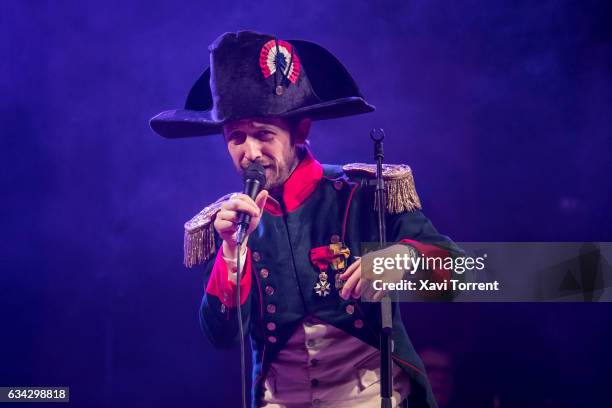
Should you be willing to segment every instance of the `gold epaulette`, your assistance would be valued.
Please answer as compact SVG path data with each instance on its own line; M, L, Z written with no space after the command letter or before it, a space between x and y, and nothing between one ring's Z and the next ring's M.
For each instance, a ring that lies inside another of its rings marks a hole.
M407 165L383 164L383 176L385 184L387 212L393 214L421 209L421 203L416 190L411 168ZM376 164L354 163L343 165L343 169L346 174L364 174L372 178L376 176Z
M206 207L195 216L184 224L184 266L191 267L209 259L215 252L214 228L213 224L215 216L220 209L223 202L230 198L231 194L227 194L222 197L212 204Z

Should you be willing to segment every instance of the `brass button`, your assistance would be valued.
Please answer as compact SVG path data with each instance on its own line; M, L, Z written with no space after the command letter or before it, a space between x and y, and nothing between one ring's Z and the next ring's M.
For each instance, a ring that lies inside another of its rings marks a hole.
M269 270L265 268L262 268L260 271L260 276L264 279L268 277L269 275Z
M268 339L269 342L272 343L276 343L277 341L276 337L274 336L269 336Z
M345 309L347 314L353 314L355 309L353 305L352 304L348 304L350 305L347 305Z
M271 295L273 295L275 291L273 287L268 285L268 286L265 287L265 293L270 296Z
M266 307L267 312L271 314L274 314L276 311L276 305L272 304L268 304Z
M362 320L360 319L358 319L354 321L354 326L359 329L360 328L362 328L364 324Z
M340 238L338 234L333 234L330 239L331 243L338 243L340 240Z
M309 340L308 340L306 344L308 348L312 348L314 347L316 343L315 340L311 339Z
M321 406L322 402L320 399L315 399L312 401L312 405L316 407L317 406Z
M334 188L339 191L340 190L343 188L344 184L341 180L336 180L334 183Z
M221 313L225 313L226 309L226 308L225 304L222 303L220 307L220 309Z
M262 258L260 253L258 251L254 251L252 255L254 261L256 262L260 262Z
M313 358L310 362L311 366L317 366L319 362L319 360L315 358Z
M310 318L306 318L304 321L304 325L307 327L312 327L314 325L314 321Z
M276 324L273 322L268 322L266 326L268 330L273 331L276 329Z
M311 379L311 386L313 387L317 387L319 384L319 380L315 378Z

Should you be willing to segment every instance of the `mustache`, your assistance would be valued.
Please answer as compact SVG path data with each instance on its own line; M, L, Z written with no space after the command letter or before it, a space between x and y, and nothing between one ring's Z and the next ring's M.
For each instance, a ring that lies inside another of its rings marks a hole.
M257 163L264 167L268 167L272 165L272 163L270 162L266 162L262 160L256 160L254 161L246 160L240 163L240 168L243 172L244 171L253 163Z

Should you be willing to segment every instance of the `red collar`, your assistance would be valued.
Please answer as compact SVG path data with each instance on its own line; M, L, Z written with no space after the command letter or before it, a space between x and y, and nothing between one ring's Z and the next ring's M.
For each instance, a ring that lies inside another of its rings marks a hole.
M305 157L300 162L283 185L282 198L287 212L291 212L297 209L314 191L318 183L323 178L323 167L312 155L307 148ZM283 213L279 202L270 195L266 202L265 209L273 215L282 215Z

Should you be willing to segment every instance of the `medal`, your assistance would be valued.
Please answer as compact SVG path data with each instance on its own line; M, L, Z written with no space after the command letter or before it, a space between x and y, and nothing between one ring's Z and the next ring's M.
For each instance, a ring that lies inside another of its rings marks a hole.
M322 297L329 295L331 289L330 284L328 281L328 276L326 272L323 271L319 273L319 281L315 284L314 288L315 292L318 295Z
M345 280L340 279L340 276L343 271L344 273L344 270L340 271L338 271L335 276L335 286L338 291L340 291L343 287L346 282Z

